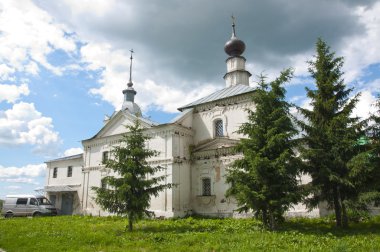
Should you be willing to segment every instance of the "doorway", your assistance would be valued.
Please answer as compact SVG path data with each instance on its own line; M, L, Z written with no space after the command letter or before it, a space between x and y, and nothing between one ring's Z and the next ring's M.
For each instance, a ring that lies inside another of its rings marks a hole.
M73 194L71 193L64 193L63 192L62 197L61 214L64 215L72 215L73 211Z

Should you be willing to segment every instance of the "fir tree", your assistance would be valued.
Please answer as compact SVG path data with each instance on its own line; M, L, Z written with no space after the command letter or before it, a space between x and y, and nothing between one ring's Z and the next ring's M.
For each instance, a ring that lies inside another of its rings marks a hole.
M376 108L376 112L370 116L371 123L367 130L368 131L368 135L371 141L372 151L372 155L374 158L374 162L376 162L376 166L380 168L380 94L375 104Z
M305 162L305 172L311 175L312 181L309 185L311 194L305 202L310 209L318 206L319 202L326 202L330 207L334 208L337 226L348 226L347 207L347 201L356 197L359 192L356 187L352 175L348 166L349 162L361 152L361 147L356 143L363 134L362 125L357 117L352 117L352 112L358 100L359 94L350 99L349 96L353 89L347 88L342 77L343 73L341 69L343 65L343 58L335 55L323 40L318 39L316 46L316 50L317 54L312 61L309 61L309 71L312 77L315 80L316 90L307 89L307 95L311 100L312 109L300 108L300 111L307 120L303 122L299 121L299 124L304 132L303 142L305 143L301 149L301 156Z
M296 157L294 152L295 142L292 140L297 132L290 118L289 109L289 105L285 100L285 89L281 86L290 80L293 72L290 68L281 73L280 77L270 83L270 89L263 76L261 76L258 89L255 92L252 99L256 106L255 110L248 110L248 121L239 128L238 132L248 137L241 140L237 147L237 151L243 153L243 158L235 161L229 170L226 179L231 186L227 191L226 196L232 196L237 200L240 211L246 211L253 210L256 216L261 216L264 225L270 229L275 229L278 222L282 220L284 212L290 208L291 204L295 204L299 201L301 196L297 178L300 168L301 161Z
M366 136L363 135L358 144L361 149L361 153L359 154L350 161L348 165L349 169L349 176L355 186L356 192L356 197L353 198L348 202L353 211L359 214L369 211L368 206L374 204L379 207L380 203L380 128L380 95L375 105L378 110L365 121L369 124L366 130Z
M111 152L110 158L104 162L105 167L113 171L116 176L107 176L102 179L102 187L95 187L91 188L97 193L96 202L104 209L116 214L128 217L128 227L129 231L133 231L133 223L144 217L144 215L150 216L153 214L149 210L151 196L158 196L159 192L172 186L164 183L166 176L157 176L156 174L164 168L158 167L152 167L147 164L147 159L154 156L157 156L158 152L145 148L145 142L150 138L145 136L138 120L131 126L126 126L129 132L124 134L119 146L115 146Z

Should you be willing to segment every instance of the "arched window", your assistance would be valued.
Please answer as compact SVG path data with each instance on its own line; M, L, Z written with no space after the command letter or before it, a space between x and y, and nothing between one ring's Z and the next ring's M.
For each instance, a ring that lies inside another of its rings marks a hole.
M202 178L202 196L210 196L211 194L211 179L209 178Z
M214 121L215 132L215 136L218 137L224 136L223 135L223 121L220 119L218 119Z

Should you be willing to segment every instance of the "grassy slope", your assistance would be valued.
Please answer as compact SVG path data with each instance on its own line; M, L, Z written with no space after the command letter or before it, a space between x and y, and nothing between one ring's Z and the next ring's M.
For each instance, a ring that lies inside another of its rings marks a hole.
M192 219L194 218L171 220L145 220L138 223L134 232L130 233L123 231L127 220L119 218L81 217L77 216L69 217L59 217L0 219L0 247L8 252L15 251L380 251L380 217L364 223L354 225L348 230L336 230L330 222L319 219L309 220L305 219L288 221L279 231L271 232L262 230L259 222L251 219Z

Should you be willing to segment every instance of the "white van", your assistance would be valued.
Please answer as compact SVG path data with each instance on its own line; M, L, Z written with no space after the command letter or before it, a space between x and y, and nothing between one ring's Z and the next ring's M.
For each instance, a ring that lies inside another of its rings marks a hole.
M7 195L1 212L4 217L8 218L16 216L31 216L35 217L37 216L48 215L53 216L57 215L57 209L52 205L48 199L43 196L25 195Z

